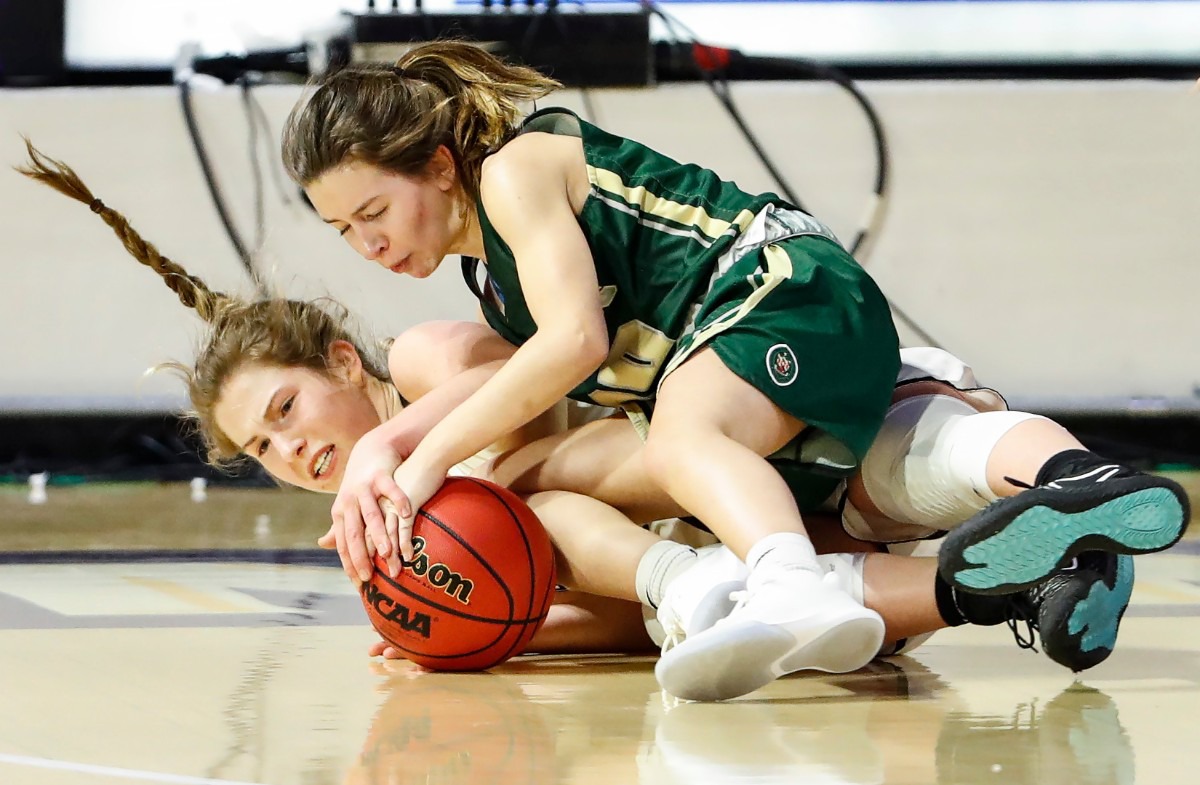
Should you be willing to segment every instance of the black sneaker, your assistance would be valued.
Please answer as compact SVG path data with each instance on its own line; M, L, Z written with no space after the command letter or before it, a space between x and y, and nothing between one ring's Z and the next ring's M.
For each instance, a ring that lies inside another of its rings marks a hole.
M1044 653L1052 660L1076 672L1096 666L1110 655L1115 647L1119 625L1130 599L1134 577L1133 557L1126 555L1115 555L1098 551L1087 551L1076 557L1071 565L1057 571L1047 580L1031 589L1014 594L1009 599L1006 616L1017 642L1022 648L1034 648L1033 630L1039 634ZM1021 632L1020 624L1027 624L1028 632Z
M1057 456L1042 471L1035 486L1014 496L996 501L948 534L939 555L939 572L947 582L966 591L983 594L1008 594L1033 587L1046 579L1060 566L1082 552L1095 550L1133 555L1165 550L1177 542L1185 532L1190 514L1188 498L1180 485L1166 478L1145 474L1119 464L1107 463L1086 451L1074 451Z

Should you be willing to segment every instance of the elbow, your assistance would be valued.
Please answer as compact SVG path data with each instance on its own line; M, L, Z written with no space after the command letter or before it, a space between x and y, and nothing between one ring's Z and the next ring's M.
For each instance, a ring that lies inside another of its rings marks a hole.
M600 322L597 326L578 324L565 329L555 331L555 350L558 357L569 358L572 366L591 370L597 368L607 359L609 348L607 332L604 323Z
M610 347L606 329L602 323L598 329L580 330L578 340L578 355L581 365L585 364L590 369L595 369L605 362L610 352Z

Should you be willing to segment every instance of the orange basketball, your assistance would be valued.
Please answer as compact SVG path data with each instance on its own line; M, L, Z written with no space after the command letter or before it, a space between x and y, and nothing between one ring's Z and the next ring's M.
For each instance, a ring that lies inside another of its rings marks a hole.
M434 670L473 671L494 667L522 651L545 620L555 589L554 553L548 536L533 511L510 490L476 478L450 478L417 515L413 531L414 559L403 563L400 577L392 579L378 558L373 578L362 586L362 597L369 620L383 639L413 662Z

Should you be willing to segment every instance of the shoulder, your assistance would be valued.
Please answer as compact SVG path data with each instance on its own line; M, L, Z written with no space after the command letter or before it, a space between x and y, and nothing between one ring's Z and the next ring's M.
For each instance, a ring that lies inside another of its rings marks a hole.
M388 364L393 383L406 399L413 400L463 371L494 360L508 358L515 349L486 325L465 321L432 321L419 324L406 330L396 337L389 351Z
M516 137L503 145L501 149L486 158L483 163L481 182L504 180L520 180L529 176L542 177L561 171L575 160L582 160L582 143L578 138L539 132L527 132Z
M538 132L528 132L513 139L484 161L480 181L480 197L490 217L495 212L502 213L515 206L514 197L525 202L525 207L545 206L547 202L568 202L573 206L587 189L587 173L582 141L577 137Z

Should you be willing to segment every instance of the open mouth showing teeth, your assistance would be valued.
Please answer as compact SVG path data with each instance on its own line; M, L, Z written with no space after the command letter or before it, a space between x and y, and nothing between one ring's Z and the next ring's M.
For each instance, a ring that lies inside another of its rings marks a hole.
M324 450L315 463L313 470L313 475L315 479L320 479L326 474L331 464L333 447L331 446Z

